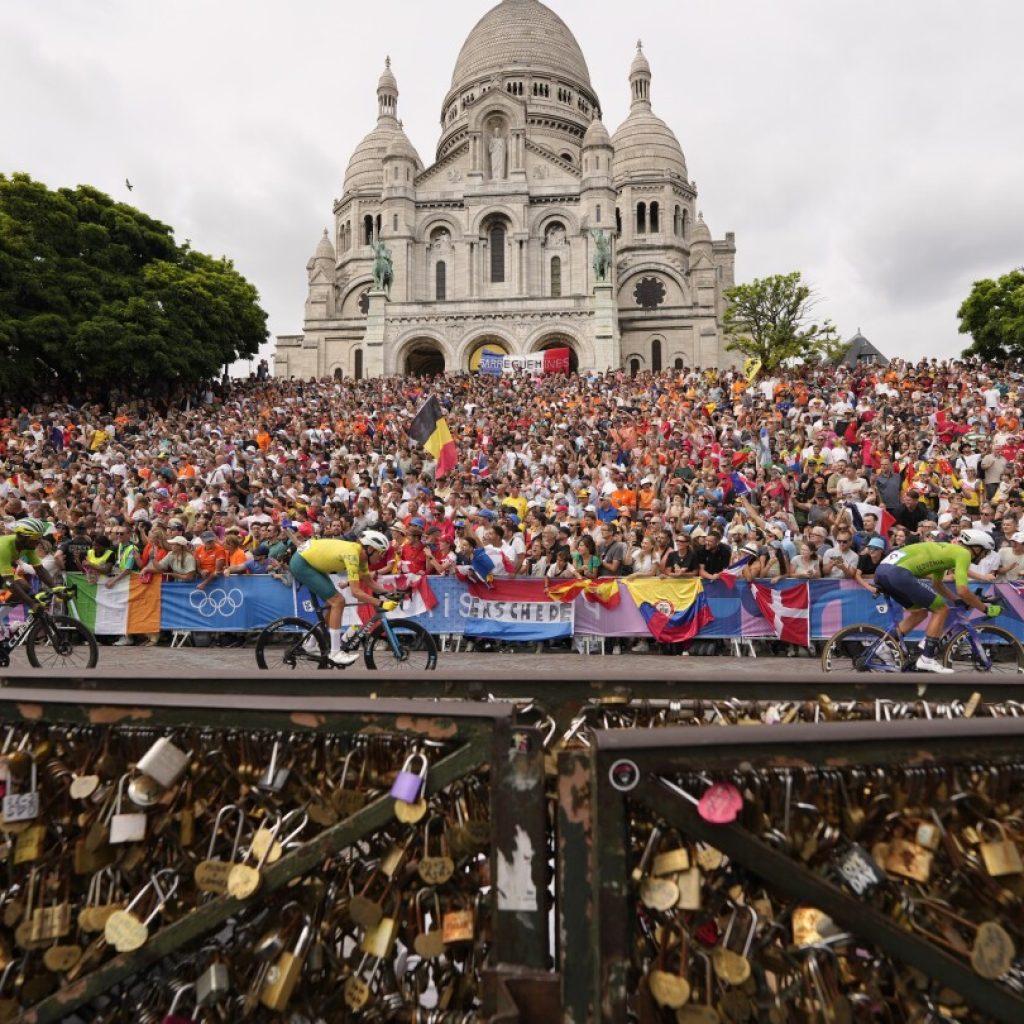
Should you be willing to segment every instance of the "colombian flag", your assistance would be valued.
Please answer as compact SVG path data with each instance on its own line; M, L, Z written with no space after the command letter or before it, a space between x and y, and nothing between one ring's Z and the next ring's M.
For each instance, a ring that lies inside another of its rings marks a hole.
M412 421L407 432L410 438L426 450L436 462L436 477L441 478L456 465L457 459L456 447L437 397L431 396L425 402Z
M700 580L694 579L667 580L663 579L627 578L620 581L630 593L654 639L661 642L679 642L693 639L713 618Z

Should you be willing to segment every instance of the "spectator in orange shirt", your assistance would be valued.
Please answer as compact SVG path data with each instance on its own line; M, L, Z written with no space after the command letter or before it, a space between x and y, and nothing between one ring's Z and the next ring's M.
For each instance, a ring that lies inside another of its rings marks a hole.
M203 589L217 575L222 571L228 561L228 555L223 546L218 542L216 534L210 529L201 534L201 543L196 549L194 554L198 565L201 579L197 589Z

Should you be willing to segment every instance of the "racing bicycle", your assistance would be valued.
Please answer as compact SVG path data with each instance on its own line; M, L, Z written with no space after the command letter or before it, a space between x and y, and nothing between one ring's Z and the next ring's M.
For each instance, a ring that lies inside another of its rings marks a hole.
M920 652L911 650L897 628L904 614L903 609L896 601L879 601L876 607L880 614L889 616L889 626L884 629L872 624L855 624L840 630L825 644L821 657L824 671L844 670L890 672L913 671ZM947 667L999 674L1016 674L1024 672L1024 647L1009 631L986 622L975 624L968 620L968 607L961 602L951 606L946 628L939 642L936 657Z
M368 670L384 667L390 670L411 671L434 670L437 662L437 647L433 636L420 624L411 620L398 618L390 619L378 607L371 618L361 626L357 632L343 642L342 649L350 652L362 646L364 662ZM315 624L298 617L283 617L267 625L258 636L255 649L257 665L260 669L279 668L294 669L302 665L324 669L336 667L329 659L329 638L323 607L315 595L311 595L311 610L317 615ZM409 597L411 589L388 592L394 600L403 601Z
M81 621L69 615L53 613L50 608L50 601L62 607L73 600L78 591L73 585L49 588L37 592L23 622L15 624L6 635L0 635L0 668L9 667L11 651L24 645L29 664L35 668L94 668L98 659L98 646L95 636Z

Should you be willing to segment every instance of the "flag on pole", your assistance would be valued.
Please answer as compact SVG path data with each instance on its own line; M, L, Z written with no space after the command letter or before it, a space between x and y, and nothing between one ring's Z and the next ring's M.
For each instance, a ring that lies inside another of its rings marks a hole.
M436 477L443 477L456 465L457 457L456 447L440 404L435 396L431 396L424 403L412 421L407 431L409 437L423 448L436 462Z
M759 610L772 627L777 637L783 641L806 647L810 645L809 584L805 581L785 588L771 587L756 583L751 583L751 592Z

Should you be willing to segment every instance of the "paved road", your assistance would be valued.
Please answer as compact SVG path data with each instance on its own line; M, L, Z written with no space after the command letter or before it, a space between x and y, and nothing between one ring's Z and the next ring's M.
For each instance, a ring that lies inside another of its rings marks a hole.
M607 656L523 651L509 652L440 652L439 668L478 673L482 675L520 673L525 677L536 675L550 681L565 673L585 672L601 679L631 679L635 677L677 679L689 673L721 672L726 678L769 674L773 678L813 678L823 676L818 659L775 657L685 657L630 653ZM252 644L245 648L169 648L152 646L125 648L101 646L97 673L120 675L217 674L222 671L232 673L256 670ZM32 672L22 649L12 656L11 673ZM344 671L345 676L373 676L360 661ZM296 670L302 674L323 675L311 668Z

